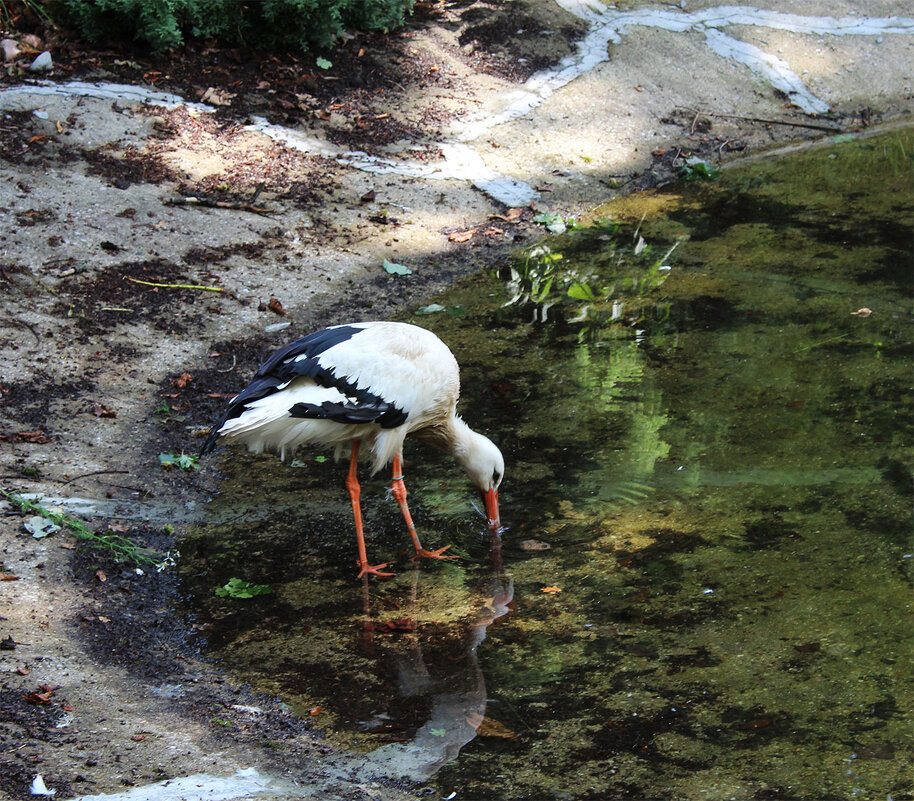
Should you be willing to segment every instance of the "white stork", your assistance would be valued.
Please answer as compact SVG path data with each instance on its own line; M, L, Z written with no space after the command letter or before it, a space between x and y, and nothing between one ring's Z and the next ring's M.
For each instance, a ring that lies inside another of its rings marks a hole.
M490 529L499 530L498 488L505 471L501 451L486 437L471 430L455 411L459 393L459 367L452 353L437 336L417 326L396 322L363 322L330 327L305 336L275 351L261 366L250 385L231 400L223 418L212 430L201 452L210 452L219 439L244 442L252 453L276 452L284 459L305 444L335 445L338 453L348 443L352 450L346 486L352 503L358 547L359 578L369 573L381 576L394 575L381 570L391 563L368 564L360 507L357 468L360 444L364 442L372 451L372 475L392 461L392 492L400 507L418 557L440 558L450 545L430 552L421 546L408 508L402 468L402 451L406 435L412 433L427 442L450 451L482 493Z

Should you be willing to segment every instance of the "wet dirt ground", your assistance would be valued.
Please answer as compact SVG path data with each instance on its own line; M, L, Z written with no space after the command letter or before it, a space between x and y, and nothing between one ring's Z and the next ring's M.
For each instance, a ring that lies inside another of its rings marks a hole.
M6 491L88 502L86 518L97 531L114 530L162 554L218 485L214 470L162 469L159 453L195 453L210 422L271 349L320 325L407 314L461 276L497 266L512 249L543 234L534 217L545 212L573 218L611 197L669 182L691 155L720 165L791 141L849 131L911 115L914 35L838 37L741 26L734 34L782 57L833 110L829 115L806 115L752 71L710 52L695 33L636 27L610 48L610 59L562 87L526 114L490 129L473 143L488 165L531 186L537 199L512 209L462 180L369 173L331 155L351 149L390 159L437 163L441 146L477 114L499 112L519 85L574 53L587 23L551 2L423 5L403 32L353 38L327 54L331 69L316 68L314 55L261 55L197 44L159 58L106 45L91 47L20 21L21 31L41 36L0 79L0 91L28 84L27 63L45 47L54 57L53 85L76 80L134 84L213 105L212 114L123 100L25 94L0 99L0 466ZM22 527L26 516L7 506L0 527L0 792L23 799L36 773L62 797L104 793L196 773L228 776L249 766L289 782L270 791L280 797L412 799L419 791L388 776L363 775L357 758L338 752L276 699L255 696L201 656L202 633L175 609L179 590L172 572L119 564L59 533L37 540ZM299 130L327 145L327 153L302 152L250 128L256 118ZM773 11L836 17L856 14L854 3L769 3ZM864 9L869 17L905 14L904 3L880 2ZM405 277L384 271L384 259L412 269Z

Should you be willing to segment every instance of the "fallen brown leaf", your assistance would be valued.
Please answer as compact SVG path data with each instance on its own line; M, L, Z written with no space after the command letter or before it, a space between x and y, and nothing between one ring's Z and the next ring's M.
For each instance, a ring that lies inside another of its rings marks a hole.
M0 573L0 581L13 581L20 580L18 576L11 573Z
M467 716L467 722L475 728L478 736L512 740L518 740L517 734L506 726L493 718L475 713Z
M17 432L10 435L0 435L0 440L5 441L10 441L16 443L26 442L36 444L46 444L52 441L53 437L49 436L40 430L29 432Z
M453 232L448 236L449 241L456 242L466 242L473 238L476 232L475 228L470 230L459 232Z
M399 620L378 622L374 624L374 631L379 634L399 632L412 632L416 630L417 622L410 618L404 618Z
M192 376L188 371L184 371L179 377L171 380L171 385L179 389L182 389L186 387L188 383L194 381Z
M513 222L518 220L524 211L520 208L511 208L506 211L504 215L498 214L490 215L489 219L499 219L508 222Z
M98 402L94 402L93 407L93 414L98 417L112 418L116 418L116 412L109 407Z
M269 301L268 306L269 310L281 316L285 316L286 312L278 298L272 296Z
M552 594L556 594L562 592L562 589L557 586L553 585L551 586L543 587L541 590L542 593Z
M40 685L37 691L32 692L25 695L23 697L27 702L38 705L47 705L52 703L52 697L55 692L55 688L53 688L48 685Z
M101 582L107 582L107 576L103 570L100 569L95 572L95 578Z

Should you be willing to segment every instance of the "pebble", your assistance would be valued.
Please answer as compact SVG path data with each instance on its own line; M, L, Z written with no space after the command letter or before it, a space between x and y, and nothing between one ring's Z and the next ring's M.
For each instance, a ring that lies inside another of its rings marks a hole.
M44 51L38 56L37 56L28 69L33 72L47 72L51 70L53 66L51 55L48 51Z
M18 44L14 39L5 38L0 41L0 50L2 50L3 58L4 63L12 61L20 54L20 50Z

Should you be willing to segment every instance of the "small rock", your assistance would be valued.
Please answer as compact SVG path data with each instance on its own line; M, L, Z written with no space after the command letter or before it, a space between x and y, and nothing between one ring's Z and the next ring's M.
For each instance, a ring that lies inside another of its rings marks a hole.
M44 51L33 61L29 68L30 71L35 72L49 72L53 67L51 55L48 51Z
M36 51L43 49L43 44L41 38L34 34L27 34L20 35L20 41L22 45Z
M5 38L0 41L0 50L2 50L3 58L3 62L9 62L14 60L21 52L17 42L13 39Z
M533 539L528 539L520 542L521 549L525 551L542 551L550 549L551 547L548 543Z

